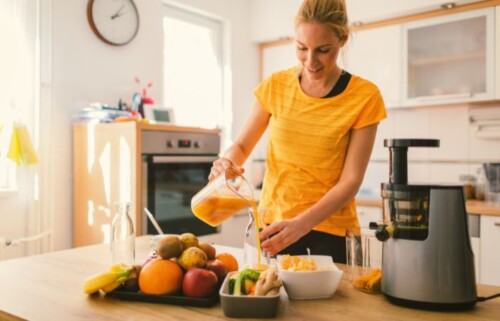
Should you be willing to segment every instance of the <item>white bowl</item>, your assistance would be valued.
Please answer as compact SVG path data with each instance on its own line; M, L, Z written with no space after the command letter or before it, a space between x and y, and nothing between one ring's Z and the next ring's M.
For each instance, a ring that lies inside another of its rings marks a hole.
M286 291L290 299L318 299L331 297L336 291L343 275L343 271L339 270L330 256L316 255L305 255L299 257L306 258L312 258L315 262L318 269L315 271L296 271L298 272L283 270L281 267L281 256L277 257L277 264L279 273Z

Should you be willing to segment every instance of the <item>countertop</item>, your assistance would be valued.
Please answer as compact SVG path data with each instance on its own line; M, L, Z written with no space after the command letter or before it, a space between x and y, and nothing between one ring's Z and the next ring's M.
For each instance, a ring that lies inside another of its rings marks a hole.
M198 308L160 304L123 301L99 295L86 296L82 291L82 283L88 276L107 270L109 258L109 246L105 244L95 245L0 262L0 279L2 280L0 288L0 320L107 320L232 320L225 317L219 304L209 308ZM392 305L381 295L368 294L357 290L344 278L334 296L329 299L317 300L288 300L286 294L282 294L276 319L317 321L324 320L434 320L499 320L500 312L500 298L477 304L473 310L462 312L438 312L415 310ZM141 236L136 239L136 262L143 262L148 254L150 236ZM500 292L500 287L478 285L478 296L485 296ZM241 258L241 249L217 246L217 251L228 251Z
M466 201L466 210L468 214L479 215L487 215L500 216L500 204L496 203L487 202L474 200ZM359 206L382 207L382 198L356 198L356 204Z

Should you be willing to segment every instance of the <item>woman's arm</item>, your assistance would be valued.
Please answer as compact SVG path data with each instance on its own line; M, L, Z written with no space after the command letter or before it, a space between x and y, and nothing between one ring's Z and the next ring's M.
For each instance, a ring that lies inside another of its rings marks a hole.
M263 110L257 101L255 101L248 117L243 127L237 136L234 143L224 152L223 156L214 162L208 179L211 180L223 172L229 167L233 165L241 166L246 160L266 129L268 125L270 117L270 114Z
M304 212L292 219L274 223L263 230L260 234L261 239L265 239L274 234L274 236L262 242L263 249L271 254L275 254L287 247L299 239L328 217L333 213L338 211L350 200L354 198L362 182L371 154L376 134L378 124L374 124L360 129L353 129L351 135L346 157L340 178L337 184L330 189L319 201Z

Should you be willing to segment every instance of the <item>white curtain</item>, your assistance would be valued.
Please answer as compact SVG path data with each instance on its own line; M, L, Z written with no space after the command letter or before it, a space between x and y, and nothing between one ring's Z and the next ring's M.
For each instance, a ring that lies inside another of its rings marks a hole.
M5 158L10 142L14 122L19 122L25 125L36 148L38 147L39 127L40 53L40 0L0 0L0 127L3 127L0 134L0 260L24 256L38 253L42 250L40 242L33 241L44 229L39 209L39 166L21 167L16 168L13 161ZM8 243L15 245L4 246Z
M37 107L37 92L38 60L39 54L37 49L38 29L38 0L0 0L0 41L2 45L0 51L0 127L2 127L0 134L0 190L16 188L16 178L12 162L4 159L10 140L12 132L12 125L14 121L20 121L26 125L30 133L34 133L36 125L35 118Z

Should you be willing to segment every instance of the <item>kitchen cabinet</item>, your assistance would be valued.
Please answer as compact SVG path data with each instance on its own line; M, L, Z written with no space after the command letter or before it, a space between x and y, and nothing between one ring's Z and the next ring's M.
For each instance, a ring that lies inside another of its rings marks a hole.
M302 0L252 0L250 3L251 39L256 42L265 42L272 41L288 37L293 37L294 33L294 19L300 7ZM350 22L365 24L378 21L422 13L441 9L444 0L427 0L411 1L389 0L371 0L369 1L348 1L347 6L347 11ZM461 5L477 2L481 0L460 0L455 3Z
M262 79L265 79L269 76L274 72L281 70L290 68L299 64L297 56L296 57L295 43L291 41L281 44L267 46L262 49Z
M482 215L480 223L480 281L484 284L500 286L500 230L500 216Z
M365 24L376 21L418 14L431 11L442 9L442 5L447 1L439 0L424 0L412 1L390 0L371 0L369 1L347 1L347 7L349 19L351 22L355 22ZM458 6L482 1L480 0L459 0L452 2Z
M402 24L403 65L402 76L402 102L404 107L413 106L443 104L448 103L486 101L495 99L495 67L495 7L490 7L410 22Z
M264 42L273 41L294 36L294 18L303 0L252 0L250 3L250 24L251 40L257 42Z
M110 226L113 216L113 201L130 201L133 205L130 214L137 232L137 224L141 221L137 217L137 186L138 150L135 123L128 122L126 123L90 125L80 124L75 125L73 129L73 175L74 179L73 198L73 243L75 247L99 243L108 243L110 238Z
M468 223L469 233L472 251L474 256L474 264L476 280L477 283L480 283L481 279L480 274L480 259L481 255L480 250L480 215L470 214L468 216Z
M390 25L388 26L357 31L352 33L347 43L346 62L341 61L340 65L350 72L368 80L377 85L382 95L387 108L400 107L400 95L401 55L401 25Z
M471 245L474 256L474 266L475 270L476 282L479 283L481 282L480 271L480 238L478 237L472 237L470 238L471 242Z
M108 124L75 124L73 128L73 168L74 172L73 201L73 246L77 247L94 244L109 242L110 226L113 215L113 202L120 201L127 201L132 203L131 215L137 236L147 233L147 219L142 208L147 206L143 201L151 194L140 187L147 184L146 170L148 166L143 162L142 153L150 155L154 152L163 155L169 155L169 148L181 148L169 140L165 140L164 132L173 135L178 132L189 139L196 137L200 134L219 135L220 131L216 129L208 129L168 125L161 125L133 122L119 122ZM176 150L177 157L192 151L191 157L196 157L196 149L208 147L205 143L193 139L193 149L188 151L186 146L182 145L183 152ZM178 199L169 203L173 196L166 192L158 196L169 209L175 208L181 203ZM205 159L208 154L197 159L196 165L201 165L209 169L213 160L209 162ZM194 161L188 157L179 158L177 164ZM192 185L177 185L171 184L177 188L192 188ZM142 144L145 140L149 144Z

